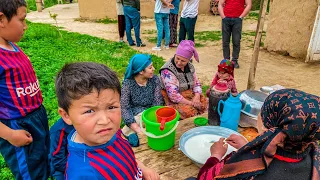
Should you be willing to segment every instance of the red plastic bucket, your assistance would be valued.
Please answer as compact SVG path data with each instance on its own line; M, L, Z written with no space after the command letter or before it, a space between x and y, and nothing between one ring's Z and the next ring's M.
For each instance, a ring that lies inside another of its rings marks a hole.
M156 112L157 122L161 124L160 126L160 130L164 130L165 124L165 123L170 121L174 119L175 119L176 115L176 110L174 108L168 107L162 107L164 108L159 108Z

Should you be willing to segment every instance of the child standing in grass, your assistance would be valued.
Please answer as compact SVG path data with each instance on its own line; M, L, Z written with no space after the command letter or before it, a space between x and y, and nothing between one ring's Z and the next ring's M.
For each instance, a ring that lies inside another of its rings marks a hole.
M158 180L159 176L155 171L145 166L136 160L132 149L127 141L121 137L121 133L120 124L121 120L120 97L120 83L115 73L103 64L92 63L88 62L82 62L65 65L57 76L55 85L59 108L58 112L66 123L74 126L75 130L70 133L68 137L68 149L69 153L65 178L68 179L111 179L139 179Z
M46 111L42 104L43 100L38 81L29 58L23 52L14 42L18 42L22 37L27 27L25 20L27 14L26 9L26 2L23 0L0 0L0 94L0 151L16 180L28 179L47 180L50 174L49 169L48 157L50 140L49 139L49 132L48 121Z

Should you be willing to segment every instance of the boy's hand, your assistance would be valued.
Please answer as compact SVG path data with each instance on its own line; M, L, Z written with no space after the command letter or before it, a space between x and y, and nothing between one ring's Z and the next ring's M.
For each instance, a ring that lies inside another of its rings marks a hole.
M145 166L144 164L137 160L138 167L141 169L143 177L146 180L160 180L160 177L158 173L154 170Z
M230 135L226 140L226 142L232 146L237 149L239 149L244 146L244 145L248 143L247 139L244 138L244 137L234 134Z
M145 168L140 170L142 170L143 178L146 180L160 180L160 177L158 173L154 170L150 168L146 167L143 167Z
M211 147L210 149L211 153L211 157L215 157L220 161L224 155L227 151L228 147L228 145L224 143L225 138L220 138L219 141L215 142Z
M33 141L32 137L30 133L24 130L12 130L11 134L7 139L7 141L13 145L14 146L19 147L23 146L28 145Z

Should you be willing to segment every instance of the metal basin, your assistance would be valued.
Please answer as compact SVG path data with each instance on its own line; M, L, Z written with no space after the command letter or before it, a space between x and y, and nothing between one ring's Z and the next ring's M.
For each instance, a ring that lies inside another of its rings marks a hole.
M230 129L218 126L201 126L189 130L183 134L180 138L179 145L179 150L181 150L187 157L193 161L193 163L199 167L202 167L210 156L210 148L213 143L217 141L222 137L227 138L232 134L236 134L242 136L241 134ZM225 155L229 154L231 152L236 150L235 148L230 145L228 145L228 149ZM197 140L195 141L192 140Z
M240 93L240 100L242 104L242 108L241 112L251 117L256 119L261 110L261 108L264 102L268 95L262 92L254 90L245 90Z

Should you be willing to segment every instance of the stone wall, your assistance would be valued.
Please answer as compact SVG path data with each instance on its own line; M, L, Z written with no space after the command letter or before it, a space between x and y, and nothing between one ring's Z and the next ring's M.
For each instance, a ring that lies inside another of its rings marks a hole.
M268 18L268 23L265 43L265 47L270 51L274 51L278 52L298 58L305 58L310 40L316 15L318 5L317 0L273 0L271 4L269 17Z
M108 17L108 18L115 19L117 18L115 0L78 0L79 5L80 15L81 18L94 19L100 19ZM153 18L154 16L154 9L155 1L153 0L140 0L141 8L141 16L144 17ZM199 14L209 14L209 10L210 0L201 0L199 6ZM180 4L180 11L181 9L183 4L183 0L182 0Z

